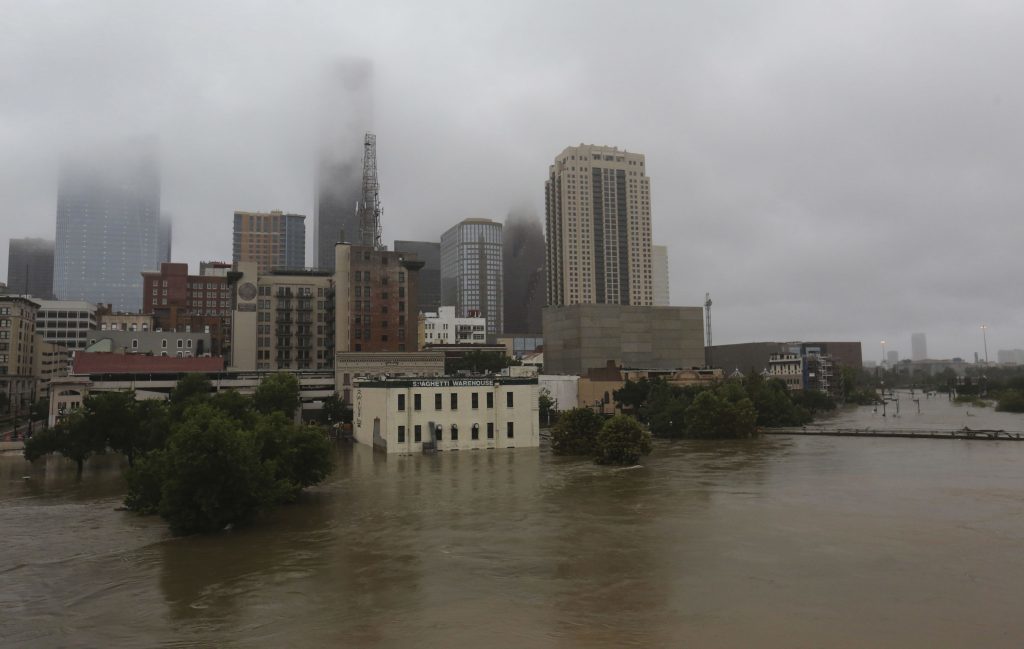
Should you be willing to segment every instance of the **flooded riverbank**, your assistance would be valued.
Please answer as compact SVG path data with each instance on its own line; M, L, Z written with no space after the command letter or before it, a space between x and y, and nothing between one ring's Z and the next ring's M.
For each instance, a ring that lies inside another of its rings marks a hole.
M54 460L34 468L16 456L0 456L0 523L5 547L0 559L0 644L7 646L102 646L603 647L636 646L1016 647L1024 630L1017 608L1024 542L1024 444L1009 442L773 437L741 442L660 442L641 469L612 469L535 450L443 453L435 456L386 458L363 447L338 447L338 470L326 484L249 528L209 537L171 538L160 520L117 511L124 489L119 458L92 459L81 482L75 481L73 464ZM839 414L851 421L877 417L869 407Z

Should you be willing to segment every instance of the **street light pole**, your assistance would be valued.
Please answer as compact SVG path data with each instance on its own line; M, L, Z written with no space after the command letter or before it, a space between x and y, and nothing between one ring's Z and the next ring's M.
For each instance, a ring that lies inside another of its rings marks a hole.
M987 328L988 328L986 324L982 324L980 327L982 331L983 335L984 354L986 367L989 362L987 351Z

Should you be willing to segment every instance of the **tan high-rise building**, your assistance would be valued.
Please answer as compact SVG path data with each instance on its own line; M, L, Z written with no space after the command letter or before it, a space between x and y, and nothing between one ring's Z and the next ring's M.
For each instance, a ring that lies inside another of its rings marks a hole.
M301 269L305 267L305 215L285 214L278 210L267 213L235 211L234 216L233 241L233 262L256 262L260 274L282 269Z
M611 147L582 145L567 148L556 157L545 186L546 202L546 245L547 301L548 305L595 304L611 304L649 306L655 301L652 284L650 183L645 171L645 156Z

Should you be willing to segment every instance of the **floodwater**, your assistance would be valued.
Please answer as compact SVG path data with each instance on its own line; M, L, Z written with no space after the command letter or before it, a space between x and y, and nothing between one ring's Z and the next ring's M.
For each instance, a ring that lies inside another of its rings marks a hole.
M767 436L748 442L659 442L640 468L615 469L553 456L546 450L480 451L388 458L364 447L339 446L336 475L295 505L279 509L256 525L213 536L171 538L160 520L117 511L124 490L119 459L107 457L92 460L78 483L73 464L56 459L33 467L14 454L0 459L0 646L23 647L832 647L1018 647L1024 644L1024 618L1020 612L1024 569L1024 442ZM921 406L955 429L965 410L936 399ZM987 411L970 415L974 428L994 417L1007 430L1024 430L1024 418ZM865 407L840 414L845 423L879 421L881 415ZM912 416L903 406L901 428Z

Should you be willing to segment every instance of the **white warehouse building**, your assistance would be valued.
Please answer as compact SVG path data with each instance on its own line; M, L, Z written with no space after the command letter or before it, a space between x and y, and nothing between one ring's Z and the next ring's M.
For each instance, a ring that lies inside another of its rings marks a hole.
M389 454L408 454L434 450L443 451L533 447L539 446L538 378L496 376L472 378L451 377L362 379L355 382L353 434L357 442L373 446Z

